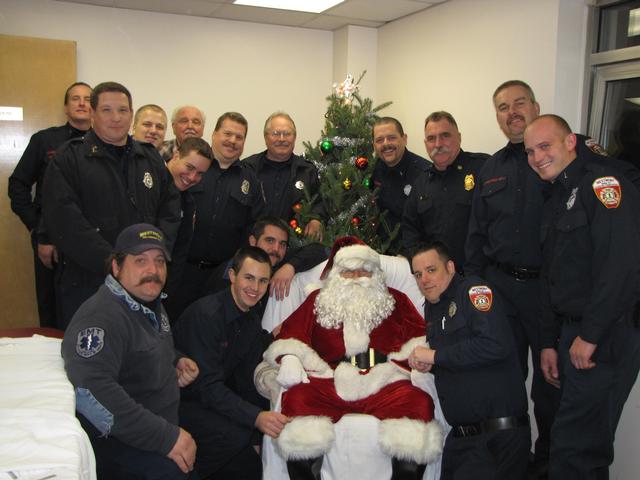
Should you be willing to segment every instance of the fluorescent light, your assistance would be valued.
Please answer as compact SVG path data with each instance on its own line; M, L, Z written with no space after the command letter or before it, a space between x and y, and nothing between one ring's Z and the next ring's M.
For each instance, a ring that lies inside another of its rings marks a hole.
M633 104L640 106L640 97L635 97L631 98L625 98L625 100Z
M234 4L278 9L317 13L322 12L344 1L345 0L234 0Z

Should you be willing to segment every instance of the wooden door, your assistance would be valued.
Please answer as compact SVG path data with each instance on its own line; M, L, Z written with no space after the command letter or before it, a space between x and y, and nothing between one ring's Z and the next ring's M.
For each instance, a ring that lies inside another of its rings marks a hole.
M76 42L0 35L0 185L3 193L0 198L0 328L37 326L39 322L36 303L33 270L33 257L28 230L11 210L7 190L8 178L13 171L32 134L50 126L63 124L66 120L63 110L65 89L76 80ZM23 121L5 120L2 107L22 107Z

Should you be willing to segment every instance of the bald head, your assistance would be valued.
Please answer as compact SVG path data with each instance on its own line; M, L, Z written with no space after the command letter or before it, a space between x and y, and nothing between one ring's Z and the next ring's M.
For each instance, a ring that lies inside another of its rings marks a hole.
M528 125L524 133L525 150L527 154L529 165L543 180L553 182L576 157L576 137L572 132L567 122L562 118L556 115L549 114L538 117Z

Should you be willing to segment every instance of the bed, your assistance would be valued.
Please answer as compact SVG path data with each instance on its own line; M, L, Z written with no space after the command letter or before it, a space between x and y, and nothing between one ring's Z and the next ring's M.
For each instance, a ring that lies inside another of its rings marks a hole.
M0 397L0 480L96 479L94 455L88 438L75 416L75 398L73 388L66 376L60 350L62 332L51 329L17 329L13 330L0 330L0 383L2 390Z

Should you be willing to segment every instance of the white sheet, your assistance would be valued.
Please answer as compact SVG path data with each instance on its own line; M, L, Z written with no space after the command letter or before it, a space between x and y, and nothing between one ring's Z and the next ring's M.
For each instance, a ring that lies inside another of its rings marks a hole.
M0 383L2 393L0 397L0 480L10 479L39 480L46 478L96 480L94 455L88 438L75 416L75 398L73 388L66 376L60 350L62 340L35 335L30 338L0 338Z

